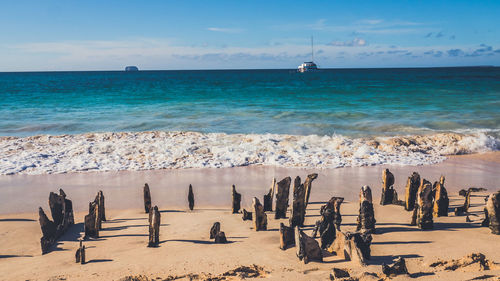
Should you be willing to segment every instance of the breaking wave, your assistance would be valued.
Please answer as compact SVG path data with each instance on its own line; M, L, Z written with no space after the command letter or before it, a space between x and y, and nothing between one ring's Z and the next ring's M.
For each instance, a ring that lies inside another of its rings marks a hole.
M324 169L329 168L390 164L397 165L421 165L438 163L444 160L446 155L466 154L498 150L500 146L500 142L496 137L484 132L444 133L390 137L350 138L339 135L327 136L310 135L248 134L239 134L153 131L148 132L92 133L59 136L41 135L26 137L0 137L0 174L6 175L17 174L42 174L95 171L145 170L156 169L213 168L258 165L273 165L285 167L296 167Z

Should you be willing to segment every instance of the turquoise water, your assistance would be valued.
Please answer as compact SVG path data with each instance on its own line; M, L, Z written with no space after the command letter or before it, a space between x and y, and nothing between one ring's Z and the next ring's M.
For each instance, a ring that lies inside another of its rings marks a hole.
M0 136L25 136L41 134L71 134L89 132L145 131L153 130L240 133L270 133L304 135L312 134L323 135L338 134L348 136L399 135L432 133L438 131L484 131L497 136L500 129L500 68L496 67L479 68L361 69L325 70L318 72L301 74L291 70L163 71L121 72L54 72L32 73L0 73Z

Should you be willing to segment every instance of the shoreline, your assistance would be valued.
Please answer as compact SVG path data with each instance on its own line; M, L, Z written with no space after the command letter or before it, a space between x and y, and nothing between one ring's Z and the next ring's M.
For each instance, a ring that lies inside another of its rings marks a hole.
M230 205L230 187L235 183L237 190L244 190L247 195L243 197L242 203L250 205L252 196L260 198L267 192L273 177L279 179L289 176L294 177L298 175L303 178L310 173L318 173L319 177L314 183L314 191L311 196L313 201L322 201L336 194L343 196L348 200L356 200L361 186L368 185L372 188L374 196L379 196L380 192L382 169L389 168L395 176L395 188L402 196L407 177L415 170L423 177L432 182L437 181L442 174L446 177L446 184L448 192L456 193L460 190L473 186L487 188L489 192L498 189L498 177L497 172L500 168L500 152L496 151L482 154L453 156L439 164L415 166L383 165L378 166L348 167L333 169L320 169L287 168L267 166L254 166L211 169L174 169L138 171L97 172L37 175L0 175L0 214L11 213L24 213L34 211L40 206L45 206L49 192L63 188L73 202L75 211L86 210L88 201L94 198L97 191L102 190L107 196L107 204L110 209L140 208L142 201L142 188L146 182L150 186L154 203L162 207L184 207L187 201L187 190L189 183L193 185L198 206L214 208Z
M458 161L473 161L473 162L477 161L481 161L495 163L500 163L500 151L491 151L493 152L477 153L472 154L456 155L452 155L446 156L450 159L458 159Z

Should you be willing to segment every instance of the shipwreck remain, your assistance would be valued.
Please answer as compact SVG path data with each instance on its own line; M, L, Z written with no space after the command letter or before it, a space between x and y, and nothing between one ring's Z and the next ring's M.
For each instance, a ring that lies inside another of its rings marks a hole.
M53 221L49 219L41 207L39 207L39 221L42 232L41 243L42 255L50 252L51 247L56 243L57 239L63 235L74 223L74 216L73 212L72 201L66 198L65 192L60 188L59 194L50 191L49 198L49 205Z

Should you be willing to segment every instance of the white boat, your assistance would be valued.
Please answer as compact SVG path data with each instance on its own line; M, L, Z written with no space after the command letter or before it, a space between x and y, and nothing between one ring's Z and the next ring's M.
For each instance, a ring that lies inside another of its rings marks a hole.
M314 71L318 70L318 68L316 64L314 62L314 56L313 41L313 37L311 37L311 61L302 63L302 64L298 66L298 72L303 72Z
M310 61L312 62L305 62L298 67L298 71L301 72L313 71L318 70L317 66L314 62Z

